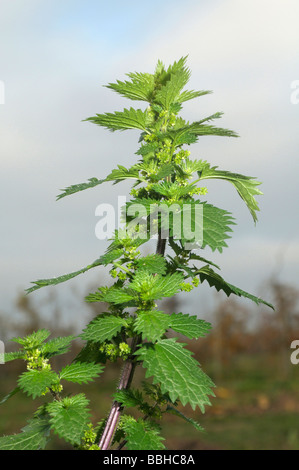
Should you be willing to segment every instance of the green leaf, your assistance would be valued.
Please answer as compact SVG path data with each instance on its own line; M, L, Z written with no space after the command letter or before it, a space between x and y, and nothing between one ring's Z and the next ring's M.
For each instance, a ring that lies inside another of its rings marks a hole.
M180 103L193 99L197 97L204 96L204 95L212 93L210 90L195 91L191 90L191 91L186 90L179 94L177 101Z
M126 202L126 213L133 204L140 204L149 218L150 216L152 233L155 229L153 221L159 218L160 220L159 224L165 232L165 238L169 236L177 240L182 240L184 244L189 243L194 243L203 248L209 246L213 251L217 250L222 253L224 247L227 247L225 240L230 238L227 232L232 232L231 226L236 224L230 212L219 208L205 202L185 200L180 200L173 204L166 200L162 202L153 199L141 198L137 198L133 201ZM127 214L127 221L130 222L132 218Z
M199 319L195 316L189 316L188 314L178 313L173 313L170 317L170 327L177 332L191 339L195 338L204 337L210 332L211 328L211 324L205 321L206 320Z
M85 299L88 302L103 302L119 304L125 303L129 302L134 299L134 293L132 293L126 289L122 288L112 287L107 289L99 288L98 292L89 294Z
M132 100L151 101L151 99L155 84L154 83L154 75L147 73L135 73L126 74L131 78L131 82L127 81L122 82L122 81L117 80L117 83L111 83L106 87L115 91L121 95Z
M48 440L49 430L49 425L48 420L44 418L40 419L35 418L31 420L21 433L13 435L8 436L0 437L0 450L39 450L44 449L46 445Z
M68 381L81 384L83 383L87 383L94 380L103 370L103 366L98 364L82 362L83 363L77 362L66 366L61 370L60 374L60 378Z
M39 371L35 370L29 370L29 371L22 373L18 381L19 386L28 396L32 396L33 399L40 396L44 393L46 389L50 387L54 384L59 382L59 377L55 372L48 370L43 370Z
M110 340L117 335L124 326L126 326L126 320L122 318L111 315L105 315L101 314L95 319L85 328L80 336L84 340L96 342L102 342Z
M137 267L140 269L144 268L146 271L152 274L159 274L163 275L166 273L166 269L167 267L165 258L159 255L155 254L152 254L147 256L139 258L136 262Z
M149 423L140 419L136 420L131 417L127 417L131 419L126 419L122 421L122 426L125 432L127 442L125 447L129 450L161 450L166 448L161 441L164 440L159 434L157 430L151 427Z
M124 389L122 390L118 390L113 396L116 401L120 403L125 407L129 408L130 407L136 407L141 406L145 403L144 402L142 394L139 390L128 389Z
M21 345L26 349L36 348L41 346L44 341L50 336L50 331L45 329L41 329L37 331L36 331L31 334L24 337L23 338L19 337L12 338L11 341L15 342Z
M199 276L201 282L207 281L210 287L215 287L217 291L223 290L228 297L232 294L234 294L240 297L248 298L254 302L258 305L260 304L264 304L274 310L273 305L260 298L248 293L233 285L226 282L219 274L214 272L209 266L205 266L199 270L195 273Z
M208 245L213 251L217 250L222 253L223 247L227 247L225 240L231 237L227 235L227 232L232 232L230 226L235 224L232 217L230 212L224 210L214 206L207 203L203 203L203 243L202 248L204 248Z
M79 445L87 426L89 419L89 411L87 407L89 402L83 393L71 397L67 397L60 401L54 401L47 405L47 410L50 416L50 422L52 430L61 437L72 444Z
M190 71L187 67L183 67L171 74L170 79L166 83L156 94L155 98L155 102L156 102L162 105L164 109L168 109L172 103L178 102L179 97L181 91L188 82L190 77Z
M62 198L76 193L87 189L92 188L106 181L106 179L104 179L100 180L94 177L89 179L87 183L82 183L74 185L72 185L66 188L62 189L63 193L59 194L56 198L56 200L62 199Z
M59 337L52 339L46 343L44 343L41 347L41 351L42 355L48 358L58 355L65 354L69 350L71 342L75 339L75 336L71 335L70 336L60 337Z
M206 168L201 172L198 173L200 179L220 179L225 180L233 184L237 191L240 196L246 204L253 218L254 222L258 221L257 220L256 211L260 211L256 200L254 196L264 194L256 187L261 184L252 177L230 172L228 171L217 170L217 166L212 168Z
M4 361L5 363L8 362L18 359L24 359L25 353L24 351L18 351L14 352L4 353Z
M106 181L111 181L115 180L115 183L128 179L135 179L141 181L146 181L145 178L141 177L139 174L139 169L135 166L131 167L133 168L127 169L119 164L117 169L112 170L112 172L107 176Z
M238 136L234 131L227 129L223 128L219 128L211 125L203 124L206 120L217 118L220 116L220 113L215 113L215 114L204 119L200 121L194 122L192 124L186 123L182 119L180 127L177 125L167 133L172 140L175 147L179 147L185 144L189 145L198 141L198 137L201 136L213 135L215 136L238 137Z
M87 118L85 121L89 121L93 123L107 128L112 131L118 130L135 129L140 129L145 131L148 126L149 122L148 112L138 109L130 108L129 110L125 109L121 112L98 114L94 117Z
M183 280L183 275L180 273L176 273L169 275L162 276L158 274L156 275L151 274L143 270L139 270L135 275L133 280L127 287L139 293L141 300L156 300L160 299L164 297L171 297L180 291L180 284Z
M168 412L177 416L181 418L187 422L193 425L195 429L199 430L197 431L202 431L204 430L200 424L192 418L186 416L182 413L176 408L170 405L167 405L166 412Z
M166 331L169 327L171 323L171 317L168 315L160 311L147 311L138 313L138 316L134 324L135 331L138 333L142 333L142 338L152 342L154 342L163 336Z
M0 401L0 405L4 404L6 401L16 394L21 391L20 387L17 387L15 388L10 392Z
M203 413L204 407L211 404L208 395L215 396L211 388L215 386L212 381L200 368L198 363L191 355L192 353L183 347L184 345L172 338L160 340L154 345L149 344L142 347L135 353L139 359L143 361L143 367L147 369L145 378L153 376L153 383L160 383L162 392L168 393L173 403L178 397L184 406L189 403L194 410L198 405Z
M186 201L180 203L181 209L180 217L181 229L179 234L177 225L170 226L170 235L176 239L181 239L184 245L189 242L199 246L203 249L208 245L213 251L217 250L222 253L224 247L227 247L225 240L229 238L228 232L232 232L231 225L234 225L233 218L229 212L214 206L205 202L195 201Z
M87 266L77 271L71 273L56 277L47 279L44 279L32 282L32 284L36 284L34 286L26 290L27 294L28 294L36 290L46 286L50 286L57 285L61 283L65 282L98 266L108 264L120 257L124 251L116 249L102 256Z
M152 190L170 199L174 198L178 199L183 197L184 196L189 194L192 190L196 188L197 187L193 184L189 184L185 186L183 186L178 182L168 182L164 181L162 182L157 184L153 184L152 186Z
M82 274L91 269L102 264L100 258L93 263L77 271L67 274L53 278L39 280L37 281L33 281L32 284L36 284L33 287L26 289L27 294L28 294L42 287L49 286L57 285L61 283L65 282L81 274Z
M91 341L87 341L86 345L84 346L74 359L74 362L78 362L82 363L83 362L89 363L91 362L105 364L106 362L106 356L104 352L100 351L99 347L101 343L99 341L99 343Z

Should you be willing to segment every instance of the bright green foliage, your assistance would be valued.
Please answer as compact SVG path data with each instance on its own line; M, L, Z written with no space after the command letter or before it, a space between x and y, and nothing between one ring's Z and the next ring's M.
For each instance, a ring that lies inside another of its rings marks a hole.
M59 377L53 371L47 370L40 370L42 371L35 370L31 370L23 373L20 377L18 383L20 388L26 393L33 398L39 397L39 396L43 395L47 388L49 388L55 384L59 382Z
M195 316L190 316L186 314L179 313L177 314L167 315L163 312L154 310L154 311L139 312L134 325L137 332L142 334L143 339L146 339L154 343L165 334L166 330L171 329L191 339L194 338L205 337L210 331L211 327L210 323L199 319Z
M206 336L210 332L211 328L211 324L203 320L199 319L195 316L190 316L187 314L180 313L176 314L172 314L170 317L170 328L179 333L191 339L194 338L198 339L198 338Z
M137 420L130 416L125 416L121 423L121 426L124 431L127 442L126 448L129 450L162 450L166 448L161 441L164 440L159 434L158 430L154 427L148 422L139 419Z
M50 424L55 433L59 435L60 437L73 444L80 444L84 432L87 428L89 417L88 401L84 395L85 394L79 394L72 397L67 397L60 401L54 401L47 405L47 410L50 416Z
M118 317L110 315L100 315L94 320L90 323L81 335L81 338L88 341L101 342L112 339L126 324L125 319Z
M217 170L217 166L213 168L205 169L202 171L198 171L199 179L222 179L231 182L234 186L242 199L243 199L251 213L253 218L256 223L257 220L256 211L260 211L254 196L264 194L256 187L262 183L256 181L251 177L246 176L226 171Z
M169 275L161 276L160 274L154 275L143 269L141 269L135 274L133 281L129 284L129 288L138 293L141 300L155 300L160 299L164 297L171 297L176 294L179 290L179 285L182 280L182 275L179 273L174 273L173 275Z
M130 389L126 390L121 390L115 393L114 395L114 399L119 402L124 406L128 408L133 407L142 407L144 403L144 400L141 391L137 390Z
M69 349L71 343L75 338L74 336L70 335L71 336L53 338L46 343L45 343L41 346L41 350L44 356L48 358L58 355L66 353Z
M181 418L194 426L195 429L199 431L203 431L203 429L202 427L198 422L191 418L186 416L177 409L174 407L170 405L168 405L165 411Z
M214 385L212 381L200 368L196 360L191 356L191 352L183 347L183 343L179 343L173 338L162 340L157 341L155 345L145 345L136 352L138 359L143 361L143 367L147 368L146 377L153 377L153 383L160 383L162 392L168 393L172 401L179 399L183 405L190 404L193 409L198 405L203 412L206 405L210 405L210 401L207 395L214 395L212 391Z
M142 334L142 338L152 342L154 342L161 338L169 327L170 325L170 317L163 312L154 310L155 311L149 311L139 312L138 316L135 322L135 331Z
M49 331L45 329L41 329L36 332L34 332L24 338L16 337L11 339L11 341L13 341L23 346L24 350L29 350L31 349L40 347L43 343L50 335L50 331Z
M61 370L60 374L60 378L68 381L81 384L82 383L87 383L94 380L94 378L98 376L103 370L103 366L98 364L88 363L83 363L77 362L66 366Z
M47 419L41 419L35 418L30 421L28 425L23 428L21 433L13 435L1 437L0 440L0 450L40 450L44 449L48 441L48 437L50 432L50 427L49 423Z
M103 126L107 128L112 131L118 130L135 129L147 130L146 129L151 120L147 111L143 111L139 109L136 110L132 108L128 109L124 109L123 112L119 112L102 114L98 114L94 117L88 118L87 121L90 121L98 125Z
M112 131L132 129L140 131L139 146L136 152L137 159L127 167L119 164L105 177L94 177L85 182L66 187L56 198L59 199L109 182L113 184L131 180L130 200L122 208L123 229L116 229L105 253L83 268L54 278L37 280L26 292L30 293L45 286L54 286L74 278L100 266L108 266L111 282L86 296L85 301L105 303L105 312L92 319L79 336L84 345L73 361L58 371L52 370L51 357L67 353L76 337L70 336L49 339L50 331L43 329L22 338L13 338L21 350L3 355L6 361L20 359L25 361L27 369L19 378L17 386L1 400L0 405L12 399L17 392L44 401L28 424L19 434L0 438L0 450L42 450L54 433L80 450L106 450L110 448L134 450L160 450L165 448L160 433L160 423L165 413L170 413L188 422L199 431L203 430L198 422L179 411L179 405L190 405L193 410L198 406L203 413L213 395L214 384L179 338L199 339L210 333L211 324L197 316L204 312L165 314L157 304L160 300L199 288L204 281L228 296L232 294L272 308L271 304L227 282L216 270L221 269L202 250L222 252L231 236L235 220L230 211L208 203L208 190L202 183L208 179L218 179L230 182L244 202L256 223L259 208L255 197L263 194L257 187L261 184L255 178L221 169L202 159L191 156L190 146L204 136L238 137L234 131L212 124L224 114L219 111L190 123L180 115L184 102L208 95L211 91L185 89L192 73L186 65L187 56L167 67L159 60L153 73L129 73L126 80L108 84L108 88L128 99L141 102L142 108L127 107L122 111L98 114L85 120ZM63 388L65 381L84 384L97 380L107 364L117 361L122 365L122 373L113 397L114 403L109 416L94 425L90 420L89 401L83 393L65 396ZM146 369L146 379L138 389L132 385L134 370L139 365ZM146 244L154 237L158 239L156 253L148 253ZM134 407L134 417L127 412Z

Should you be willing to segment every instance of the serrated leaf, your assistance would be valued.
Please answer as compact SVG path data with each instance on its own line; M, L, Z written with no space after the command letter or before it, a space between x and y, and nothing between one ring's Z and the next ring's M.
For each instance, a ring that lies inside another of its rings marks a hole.
M71 342L75 339L75 336L71 335L70 336L60 337L55 338L45 343L41 346L41 353L47 358L49 358L57 355L64 354L69 350Z
M205 266L199 270L195 273L199 276L201 282L207 281L210 287L215 287L217 291L222 290L229 297L232 293L240 297L248 298L257 304L257 305L262 304L266 305L274 310L273 305L260 298L253 295L233 285L226 282L219 274L214 272L209 266Z
M191 356L191 352L184 348L183 345L172 338L160 340L154 345L147 344L142 347L135 353L139 360L143 361L142 366L147 369L146 373L146 377L153 376L153 383L160 383L162 392L169 394L170 398L173 402L178 398L184 406L189 403L194 410L198 405L203 413L204 407L210 404L209 395L215 396L212 390L214 386L212 381L201 369L197 361Z
M207 245L214 251L222 252L223 248L227 246L225 240L229 238L228 232L233 230L229 227L235 224L230 213L226 211L205 202L195 201L185 201L180 203L181 209L179 222L182 227L178 227L177 222L173 221L173 227L170 223L170 236L176 239L180 239L185 247L187 243L193 243L199 245L203 250ZM162 224L164 219L162 217Z
M127 287L139 293L141 300L158 300L164 297L171 297L180 291L180 284L183 280L183 277L181 273L176 273L169 275L162 276L158 274L157 275L153 275L142 270L139 270L135 275L133 280Z
M71 273L56 277L47 279L44 279L32 282L32 284L36 284L33 287L26 289L27 294L32 292L43 287L57 285L67 281L94 268L102 265L106 265L118 258L123 254L123 250L115 249L103 255L92 263L85 267L77 271Z
M125 208L126 212L132 205L136 204L140 205L144 208L146 215L152 219L151 229L154 231L153 219L160 217L159 224L165 232L165 238L169 236L177 240L182 240L184 244L189 243L198 243L202 249L208 246L214 251L217 250L222 253L224 247L227 247L225 240L231 237L227 234L233 230L229 227L236 224L230 212L219 208L205 202L184 200L180 200L173 204L166 201L161 202L153 199L138 198L127 203ZM128 215L127 216L128 223L133 218Z
M0 401L0 405L4 404L6 401L16 394L21 391L20 387L17 387L15 388L10 392Z
M34 332L24 337L16 337L11 339L11 341L15 342L21 345L26 348L36 348L42 345L42 344L50 335L50 331L45 329L41 329L39 330Z
M86 430L89 419L89 411L87 407L89 402L86 398L84 394L79 394L71 397L67 397L60 401L54 401L47 405L47 410L50 416L50 423L53 430L60 437L73 444L79 445L84 432Z
M162 105L164 109L169 109L170 105L177 102L181 91L188 82L190 77L190 71L187 67L183 67L171 74L169 79L166 83L156 94L155 98L155 102L156 102Z
M23 359L25 355L25 352L23 351L18 351L14 352L4 353L4 361L5 363L8 362L18 359Z
M39 280L37 281L33 281L34 286L30 288L26 289L27 294L28 294L34 291L43 287L57 285L61 283L65 282L75 277L88 271L89 270L102 264L102 262L101 258L99 258L91 264L77 271L67 274L52 278Z
M156 254L152 254L144 257L139 258L136 262L137 267L140 269L144 268L146 271L152 274L159 274L163 275L166 273L166 269L167 267L165 258L161 256Z
M163 182L155 184L152 185L152 190L170 199L174 199L172 198L178 199L183 197L184 196L189 194L192 190L196 188L197 187L193 184L189 184L185 186L181 185L178 181L172 183L172 182L163 181Z
M184 144L189 145L198 141L198 136L206 136L210 135L219 136L234 137L238 137L237 133L231 130L223 128L219 128L212 125L203 124L205 120L212 118L211 116L201 121L191 123L193 124L185 123L186 124L168 131L168 135L173 139L173 144L175 147L179 147ZM218 116L219 112L214 115Z
M140 419L137 421L132 418L129 420L124 420L123 427L125 431L127 443L126 444L126 448L129 450L161 450L166 448L161 441L164 440L159 434L157 430L150 427L149 423Z
M103 302L119 304L125 303L129 302L134 299L133 293L128 290L123 288L112 287L104 290L103 288L98 289L98 292L89 294L85 299L88 302Z
M195 91L191 90L191 91L186 90L179 94L177 101L180 103L193 99L197 97L204 96L204 95L212 93L210 90Z
M84 340L96 342L102 342L110 340L119 333L122 328L126 325L126 320L122 318L111 315L100 315L95 319L85 328L80 336Z
M142 181L146 181L145 178L141 177L139 173L138 167L135 166L129 169L127 169L121 165L120 166L119 164L117 169L112 170L112 172L107 176L106 181L115 181L115 183L128 179L134 179Z
M191 339L195 338L196 339L200 337L204 337L210 332L211 328L211 324L205 321L206 320L199 319L195 316L189 316L188 314L178 313L174 313L170 315L170 320L169 327L175 331Z
M63 193L59 194L56 198L56 200L58 200L62 198L76 193L96 186L101 184L107 180L105 179L100 180L94 177L87 180L89 181L85 183L81 183L69 186L69 187L62 189Z
M32 396L33 399L40 396L44 393L46 389L50 387L54 384L59 382L59 377L55 372L48 370L40 370L42 371L34 370L29 370L29 371L22 373L18 381L19 386L28 396Z
M146 339L149 341L154 342L163 336L163 335L169 327L171 323L171 317L168 315L160 311L151 311L149 312L140 312L134 324L134 328L137 333L141 333L144 340Z
M193 425L193 427L199 431L203 431L204 430L202 426L196 421L192 418L186 416L176 408L170 405L167 405L166 411L179 417L191 424Z
M44 418L40 419L34 418L36 419L31 420L21 433L13 435L8 436L0 437L0 450L39 450L44 449L47 443L50 428L49 425L48 420Z
M219 208L207 203L203 203L203 241L202 248L209 246L213 251L217 250L222 253L223 247L227 247L225 240L231 237L227 233L233 230L229 227L235 224L233 218L229 212Z
M135 129L140 129L145 131L148 126L149 122L148 112L137 109L131 108L129 109L125 109L121 112L98 114L96 116L88 118L84 121L89 121L93 123L107 128L112 131L118 130Z
M226 171L218 170L216 166L212 168L207 168L200 172L199 173L200 179L220 179L225 180L233 184L237 191L240 196L246 204L253 218L254 222L258 221L257 220L256 211L260 211L256 200L254 196L264 194L256 187L262 184L252 177Z
M116 401L120 403L125 407L130 408L128 407L133 407L142 406L144 402L143 399L142 393L138 390L128 389L124 389L122 390L118 390L113 396Z
M83 363L78 362L67 365L63 368L60 373L60 378L68 381L81 384L83 383L87 383L94 380L103 370L103 366L98 364L82 362Z
M99 347L100 343L89 341L88 340L86 344L77 355L74 360L74 362L80 362L80 363L84 362L89 363L91 362L105 364L106 362L106 356L104 352L100 351Z
M154 75L147 73L135 73L126 74L130 77L131 81L124 81L124 82L117 80L117 83L111 83L106 87L115 91L121 95L125 97L133 100L150 101L155 86L154 81Z

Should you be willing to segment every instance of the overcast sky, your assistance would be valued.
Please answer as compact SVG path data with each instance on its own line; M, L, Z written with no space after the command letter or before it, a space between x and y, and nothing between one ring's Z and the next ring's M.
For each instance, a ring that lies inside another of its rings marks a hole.
M224 182L209 182L208 201L232 212L238 224L222 255L207 252L206 256L222 266L222 274L227 281L258 295L261 286L280 266L279 280L298 285L299 246L298 195L298 140L299 106L294 98L296 90L291 88L299 78L299 4L297 0L194 0L125 1L106 2L95 0L0 0L0 81L5 87L5 104L0 104L1 212L0 281L1 311L11 309L17 292L29 287L31 281L77 270L97 258L106 248L108 242L96 240L95 232L96 218L95 209L101 202L117 204L117 196L128 194L128 184L104 185L55 202L56 195L68 185L83 182L92 177L104 178L118 163L129 166L136 161L138 132L112 133L82 120L97 113L111 112L133 104L102 86L117 79L124 79L127 71L153 72L158 58L168 65L186 54L192 75L188 89L212 89L214 93L185 104L183 115L188 121L197 120L217 111L225 112L220 125L237 131L241 138L204 137L191 149L193 158L202 158L221 168L257 177L265 195L258 197L260 207L259 220L256 227L247 209L231 185ZM90 272L70 283L83 289L95 279L95 272ZM66 283L55 288L62 295L68 288ZM32 294L38 300L42 295L42 289ZM198 313L198 297L192 313Z

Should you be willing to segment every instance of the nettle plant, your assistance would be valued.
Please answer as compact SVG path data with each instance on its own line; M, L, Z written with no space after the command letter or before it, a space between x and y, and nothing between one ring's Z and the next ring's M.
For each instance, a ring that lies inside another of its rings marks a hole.
M183 291L190 291L205 281L228 296L232 294L272 307L269 303L225 281L218 272L219 267L201 255L205 248L222 252L234 221L232 214L203 200L208 190L200 184L207 179L221 179L231 183L246 204L255 222L258 206L254 196L262 194L254 178L222 170L200 159L191 159L188 147L204 135L238 137L233 131L213 126L208 122L220 118L223 113L217 113L190 124L179 115L184 102L207 94L211 91L184 91L190 75L185 56L167 68L159 60L154 73L128 73L129 80L109 84L108 88L129 99L148 103L144 110L131 107L120 112L99 114L86 120L113 131L133 129L141 130L137 155L140 160L128 169L120 165L104 179L91 178L87 183L70 186L59 195L58 199L109 181L116 183L129 179L134 181L130 199L123 208L123 227L115 230L115 234L105 253L90 265L70 274L34 282L28 293L45 286L57 285L98 266L109 266L113 285L100 288L86 297L86 302L104 302L107 306L107 311L96 316L79 335L84 344L80 352L73 361L58 372L53 370L50 360L53 356L66 353L75 337L71 336L49 339L50 331L39 330L23 338L13 338L21 347L19 351L5 354L5 361L21 359L27 362L27 371L20 375L17 386L2 402L21 391L33 398L44 397L44 401L19 434L5 436L0 439L0 449L43 450L54 433L77 449L96 450L118 449L139 450L158 450L165 449L160 431L163 415L170 413L186 420L198 430L203 428L191 417L187 417L180 410L180 404L199 408L203 413L210 400L215 386L180 338L198 339L208 334L212 326L207 321L186 313L167 314L160 310L157 302L164 298L169 298ZM109 363L117 360L123 363L120 377L109 414L100 423L91 423L89 402L84 393L64 396L64 382L87 383L97 378ZM137 365L146 369L145 380L137 388L132 382ZM142 256L142 246L155 236L157 240L156 252Z

